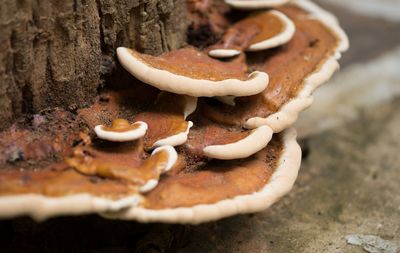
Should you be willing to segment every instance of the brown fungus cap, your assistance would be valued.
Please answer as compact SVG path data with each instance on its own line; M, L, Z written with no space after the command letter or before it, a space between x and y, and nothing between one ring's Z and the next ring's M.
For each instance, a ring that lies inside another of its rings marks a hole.
M162 92L159 92L155 100L154 104L146 108L141 108L137 105L131 104L129 108L137 113L131 116L133 122L145 122L148 126L147 131L144 136L144 145L146 150L150 150L159 146L168 145L176 146L183 145L183 148L191 155L195 156L199 159L213 158L226 160L244 158L250 156L264 148L270 140L273 132L271 128L267 126L262 126L254 130L246 130L241 127L231 127L220 123L216 123L211 121L205 117L203 111L197 111L192 115L196 108L197 104L196 98ZM110 101L102 107L114 108L117 110L122 110L124 104L133 99L128 93L109 93ZM107 118L107 114L98 108L97 104L83 111L83 117L86 119L94 114L103 119ZM95 120L92 124L98 124L99 120ZM184 119L188 116L190 120ZM110 110L104 110L106 113Z
M94 128L94 130L99 138L106 140L120 142L131 141L136 140L143 137L146 133L148 127L146 123L142 121L134 122L136 123L130 124L127 120L118 118L112 121L111 125L107 126L99 125Z
M251 16L239 21L226 31L220 42L209 49L209 55L213 57L220 58L231 57L236 55L245 50L248 51L259 51L279 46L288 42L292 38L295 31L295 27L292 21L287 16L280 12L275 10L268 11L265 11Z
M268 75L264 72L255 71L249 74L245 66L238 61L226 62L222 62L211 58L206 54L196 49L190 47L172 51L157 57L146 55L130 49L119 47L117 51L118 58L122 66L134 76L140 80L161 90L177 94L189 95L194 97L235 96L247 96L257 94L263 91L268 84Z
M137 186L139 192L146 192L152 189L157 185L160 175L170 170L177 160L177 154L172 146L163 146L154 150L151 156L144 160L142 159L147 156L144 152L143 146L139 143L132 144L130 143L124 144L108 145L103 143L103 145L94 146L92 145L83 145L75 148L72 156L65 160L68 164L79 172L86 175L95 176L112 179L121 180L129 183L132 187Z
M142 83L132 91L124 91L119 92L107 91L102 94L97 102L87 109L81 110L80 115L84 121L98 133L96 130L104 125L109 125L105 122L114 122L116 117L119 122L122 120L117 118L128 118L132 122L139 122L139 126L146 126L146 131L136 139L144 138L144 145L146 150L150 150L165 145L177 146L182 144L186 141L189 130L194 124L190 121L185 120L189 115L194 112L197 106L197 98L183 96L156 91L153 96L153 90L143 89ZM145 105L137 96L146 97L153 97L153 101L149 101ZM124 123L129 131L136 124L127 124L128 120L122 119ZM101 97L107 97L107 102L101 101ZM114 130L112 134L117 135L121 133ZM105 130L113 130L110 127ZM136 127L133 131L137 130Z
M311 104L312 100L311 94L314 89L329 79L338 67L337 59L340 58L340 52L346 50L348 45L347 38L334 19L309 1L299 0L278 9L290 18L296 24L296 31L292 39L286 44L279 48L254 55L250 55L251 68L267 72L270 77L270 82L267 88L261 93L254 96L236 99L236 106L205 104L203 109L208 117L214 121L230 125L243 125L250 129L256 128L262 125L268 125L276 132L281 131L294 123L299 113Z
M301 158L301 150L295 140L296 135L293 129L282 134L275 136L268 146L254 156L244 159L229 161L210 161L200 170L189 167L190 160L186 160L185 169L178 171L170 171L154 190L145 195L143 206L135 207L119 212L105 214L106 218L129 219L146 222L188 223L195 224L214 220L237 214L260 211L265 209L279 199L291 189L297 176Z
M272 137L273 132L271 128L267 126L262 126L253 130L247 130L238 126L234 127L218 123L213 122L203 116L203 111L197 111L191 118L195 123L188 136L188 141L180 148L187 156L202 159L213 158L223 160L229 160L246 158L258 152L267 146Z
M240 213L255 212L265 208L277 200L291 188L295 180L300 163L301 151L295 140L295 133L290 131L282 135L276 136L266 148L250 158L231 161L219 161L215 160L205 163L193 163L189 157L181 157L176 164L159 182L156 188L143 195L138 193L137 185L143 183L137 181L133 183L123 178L128 174L133 175L130 170L142 163L139 158L126 160L122 158L122 154L115 149L110 154L103 148L97 147L95 151L91 148L87 150L92 159L106 160L108 164L120 164L114 171L110 166L101 166L101 174L98 167L82 168L75 170L65 164L55 164L37 171L1 171L0 176L0 217L8 217L26 214L37 219L41 219L62 214L78 214L92 212L107 211L107 216L111 218L132 219L145 222L155 221L185 223L198 223L216 219ZM115 143L112 145L122 145L120 149L128 149L122 153L128 155L137 152L125 146L129 143ZM146 179L152 178L152 172L150 177L144 174ZM123 209L130 206L131 208L125 211Z
M123 198L130 195L135 195L137 191L136 187L130 187L128 183L94 176L86 176L72 169L65 163L54 164L36 171L26 170L22 171L12 170L5 170L0 173L0 196L11 196L17 197L21 195L35 194L49 197L50 198L59 198L71 195L86 194L90 194L94 196L99 196L111 199L115 199ZM25 210L15 210L15 216L19 212L23 213ZM5 215L0 213L0 217Z
M65 159L65 162L54 162L39 170L2 170L0 174L0 217L7 217L24 214L28 214L35 218L40 219L55 215L93 212L97 211L116 210L130 206L138 205L142 200L141 194L152 190L158 184L160 175L169 171L177 162L177 154L173 146L163 146L154 150L150 156L144 152L143 141L122 143L108 142L101 142L91 143L90 138L81 133L82 143L75 147L71 155ZM28 208L20 208L25 205Z

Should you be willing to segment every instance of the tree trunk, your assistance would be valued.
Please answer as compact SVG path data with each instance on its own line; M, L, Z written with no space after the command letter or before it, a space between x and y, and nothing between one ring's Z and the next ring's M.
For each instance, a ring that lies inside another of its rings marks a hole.
M59 107L69 110L74 110L86 106L93 101L98 89L105 81L115 66L115 48L121 45L134 48L142 52L153 54L158 54L182 46L186 40L186 9L184 0L43 0L0 0L0 129L6 127L16 118L25 113L35 113L48 108Z

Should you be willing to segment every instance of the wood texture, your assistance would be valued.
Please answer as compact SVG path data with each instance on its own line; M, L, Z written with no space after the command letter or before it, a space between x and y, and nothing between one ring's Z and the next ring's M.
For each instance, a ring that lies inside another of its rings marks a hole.
M98 88L103 85L112 71L115 67L115 48L122 45L135 48L140 51L151 54L157 54L180 47L186 41L186 25L185 0L66 0L62 1L54 0L0 0L0 129L6 127L17 117L25 113L35 113L48 108L60 107L72 111L85 106L92 102L97 93Z

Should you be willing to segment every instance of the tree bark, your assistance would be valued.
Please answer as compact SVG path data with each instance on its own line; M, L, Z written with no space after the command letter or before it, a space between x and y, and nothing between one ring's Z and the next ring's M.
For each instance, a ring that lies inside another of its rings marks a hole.
M92 102L97 93L98 88L102 86L115 67L115 49L119 46L127 46L149 54L157 54L180 47L185 43L187 25L185 0L37 0L0 0L0 129L12 123L13 120L25 113L36 113L47 108L60 107L69 110L74 110L86 106Z

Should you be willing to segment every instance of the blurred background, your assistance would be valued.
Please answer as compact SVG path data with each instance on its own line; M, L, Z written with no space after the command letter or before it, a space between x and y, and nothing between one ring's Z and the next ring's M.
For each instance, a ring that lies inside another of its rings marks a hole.
M351 47L341 60L342 68L329 83L320 88L315 94L315 101L311 108L302 114L296 126L303 149L303 162L299 177L293 191L267 211L253 215L238 216L199 226L153 225L142 225L131 222L108 221L94 216L74 218L60 218L49 220L39 225L25 218L0 222L0 252L9 252L17 245L21 252L59 252L61 247L67 252L336 252L372 252L395 253L400 252L400 70L400 0L317 0L319 4L335 14L350 37Z

